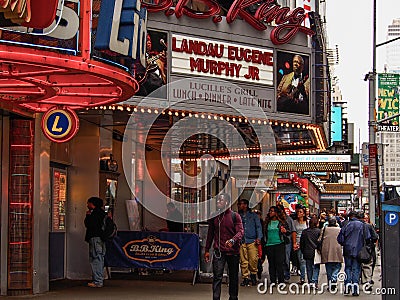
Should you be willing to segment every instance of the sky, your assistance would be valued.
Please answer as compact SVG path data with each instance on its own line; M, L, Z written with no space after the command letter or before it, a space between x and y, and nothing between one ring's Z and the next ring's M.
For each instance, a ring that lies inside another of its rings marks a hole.
M339 47L339 63L335 68L335 72L333 76L337 76L339 80L339 87L342 93L343 100L348 101L348 121L355 124L354 140L355 146L358 151L359 139L359 128L361 144L368 141L368 101L369 97L368 86L368 82L364 81L365 74L372 71L372 66L373 62L372 55L373 0L332 0L326 2L326 13L327 29L329 44L329 48L334 48L337 44ZM376 44L386 41L387 29L394 18L400 18L399 0L377 0L376 11L377 9L377 27ZM377 48L376 52L377 56L376 67L377 72L383 72L386 56L386 47L382 46Z

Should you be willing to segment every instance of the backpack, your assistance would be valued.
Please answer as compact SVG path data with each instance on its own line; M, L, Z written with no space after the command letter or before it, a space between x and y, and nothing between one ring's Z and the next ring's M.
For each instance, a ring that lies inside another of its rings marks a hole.
M116 236L117 232L117 227L115 223L112 219L111 217L106 214L103 219L102 229L102 233L101 238L103 241L111 240Z

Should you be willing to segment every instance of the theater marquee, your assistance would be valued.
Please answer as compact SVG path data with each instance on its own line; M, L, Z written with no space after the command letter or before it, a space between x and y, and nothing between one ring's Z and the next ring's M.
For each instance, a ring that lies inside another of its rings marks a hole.
M231 43L206 39L203 39L174 34L172 37L172 73L177 73L212 77L266 85L273 85L273 50L253 47Z

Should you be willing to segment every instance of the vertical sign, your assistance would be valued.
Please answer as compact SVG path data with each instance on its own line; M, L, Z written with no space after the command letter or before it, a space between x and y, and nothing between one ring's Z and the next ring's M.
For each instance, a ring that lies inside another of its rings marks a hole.
M369 147L369 174L371 186L371 191L373 195L379 194L378 193L378 185L377 166L377 145L375 144L370 144Z
M399 113L399 104L400 82L400 74L392 74L384 73L382 74L378 74L378 112L377 119L378 121L390 117ZM399 117L397 117L380 123L376 128L380 131L388 131L395 132L399 131Z
M67 174L65 170L53 169L52 176L52 210L51 214L52 222L51 221L52 227L52 231L65 231L65 211L67 188Z

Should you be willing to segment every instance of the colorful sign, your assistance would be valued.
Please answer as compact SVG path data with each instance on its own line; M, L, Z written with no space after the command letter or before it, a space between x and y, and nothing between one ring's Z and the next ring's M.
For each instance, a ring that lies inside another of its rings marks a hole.
M177 270L197 270L199 262L199 235L188 233L152 232L134 231L119 231L117 236L112 242L107 244L106 257L106 265L110 267L143 268L149 268Z
M276 98L277 104L277 111L282 112L306 115L310 115L310 81L309 58L308 56L298 53L288 53L277 51L277 72L276 76L277 82Z
M209 76L224 79L230 79L252 83L268 85L273 85L273 50L246 46L207 39L203 39L179 35L172 35L172 72L193 75Z
M378 74L378 107L377 118L378 122L394 115L399 114L399 106L400 84L400 74L392 74L384 73L382 74ZM384 121L378 124L377 129L379 131L399 132L399 117L396 117L389 120Z
M272 42L277 45L289 43L299 31L307 35L314 35L314 31L302 25L306 17L306 12L303 7L299 7L292 10L288 7L282 7L276 3L276 0L265 0L261 1L257 0L236 0L232 2L227 1L223 4L212 0L198 0L198 6L205 7L201 10L192 10L191 5L192 1L188 0L178 0L173 9L174 2L171 0L163 0L159 1L151 1L143 3L143 6L147 8L149 12L155 12L164 11L168 16L174 14L178 19L184 15L197 19L212 19L214 23L218 23L222 21L221 13L221 5L226 12L226 22L230 24L237 19L241 19L257 30L263 31L268 29L268 24L274 23L277 26L271 31L270 36ZM255 11L252 9L256 4L258 5Z
M51 108L42 116L42 130L46 137L52 141L58 143L66 142L73 138L77 132L79 128L79 119L74 111L68 108L63 109L59 109L56 107Z
M290 213L295 212L295 208L297 204L300 204L306 207L308 207L308 205L307 201L302 195L298 194L294 194L292 193L288 194L278 193L276 196L276 203L281 203L284 207L286 212L287 208L290 212Z

